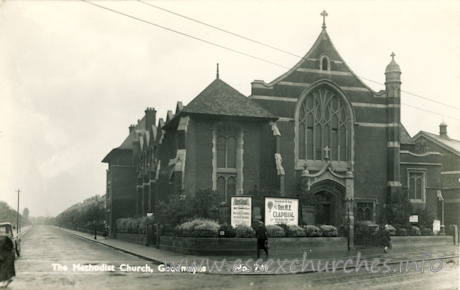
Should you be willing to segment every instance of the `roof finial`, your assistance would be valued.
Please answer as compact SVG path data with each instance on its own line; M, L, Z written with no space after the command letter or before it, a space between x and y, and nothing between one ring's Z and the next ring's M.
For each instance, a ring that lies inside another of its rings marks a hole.
M217 63L217 71L216 78L219 79L219 63Z
M322 28L325 29L326 27L325 21L325 17L328 16L328 12L327 14L326 10L322 10L324 11L319 15L323 16L323 23Z
M391 56L393 61L394 61L395 53L393 51L392 54L389 56Z

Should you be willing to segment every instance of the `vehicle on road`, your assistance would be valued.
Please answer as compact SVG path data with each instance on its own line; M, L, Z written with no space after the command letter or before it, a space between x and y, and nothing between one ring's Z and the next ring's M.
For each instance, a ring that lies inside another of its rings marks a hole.
M14 227L8 222L3 222L5 223L0 223L0 237L5 237L5 236L9 238L13 241L14 245L13 251L15 252L18 257L20 256L21 252L21 246L20 244L21 240L18 236L14 234Z

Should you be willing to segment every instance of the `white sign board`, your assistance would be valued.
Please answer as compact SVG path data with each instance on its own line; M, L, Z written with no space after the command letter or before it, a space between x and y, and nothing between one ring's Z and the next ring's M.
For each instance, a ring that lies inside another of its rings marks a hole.
M233 228L239 225L244 225L251 226L252 212L252 197L234 196L231 199L231 224Z
M412 223L418 223L418 215L411 215L409 219L409 222Z
M440 232L440 220L434 220L433 223L433 232L436 233Z
M289 225L298 225L298 199L279 198L265 197L265 224L268 225L284 224Z

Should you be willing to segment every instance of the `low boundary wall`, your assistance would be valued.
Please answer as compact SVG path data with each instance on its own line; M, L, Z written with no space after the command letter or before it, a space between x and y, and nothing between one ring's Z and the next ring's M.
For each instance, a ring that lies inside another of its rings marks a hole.
M234 255L241 256L246 255L253 256L256 252L256 238L197 238L166 236L162 236L160 242L160 248L178 253L196 255L227 256ZM325 254L332 255L334 252L341 253L348 250L347 237L312 237L310 238L269 238L270 254L279 255L298 255L306 252L310 258L321 257ZM454 245L454 241L452 236L391 236L393 252L403 252L418 249L430 250L436 247L440 247ZM367 246L368 250L376 246Z
M454 245L454 236L392 236L391 239L392 245L394 250L406 250L414 248L425 248L428 250L434 247L441 247L447 245Z
M256 238L196 238L184 237L162 236L160 242L160 248L174 252L185 254L198 255L220 255L224 256L229 255L255 255L256 251ZM343 237L316 237L312 238L269 238L270 254L297 254L307 252L309 256L322 253L347 250L347 239Z

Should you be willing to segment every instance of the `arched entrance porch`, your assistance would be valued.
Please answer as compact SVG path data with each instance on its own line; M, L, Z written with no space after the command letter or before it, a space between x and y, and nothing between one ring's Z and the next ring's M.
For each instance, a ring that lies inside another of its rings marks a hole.
M344 223L343 219L345 211L344 205L344 201L346 194L346 190L344 186L334 181L330 180L322 180L312 185L309 193L315 196L317 200L317 205L315 209L315 219L314 223L318 225L325 224L332 225L338 228Z

